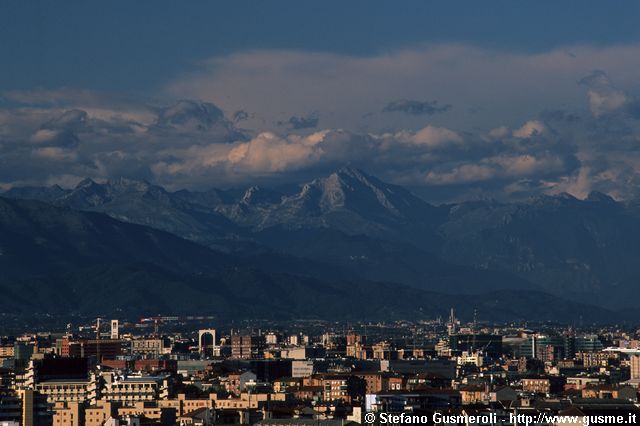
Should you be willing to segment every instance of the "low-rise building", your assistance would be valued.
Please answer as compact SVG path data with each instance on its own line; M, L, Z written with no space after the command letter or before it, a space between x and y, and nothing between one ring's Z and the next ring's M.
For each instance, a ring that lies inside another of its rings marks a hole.
M120 402L126 404L164 399L168 399L172 392L172 381L169 375L153 376L121 376L111 373L106 373L102 375L104 382L101 392L101 399L108 402Z

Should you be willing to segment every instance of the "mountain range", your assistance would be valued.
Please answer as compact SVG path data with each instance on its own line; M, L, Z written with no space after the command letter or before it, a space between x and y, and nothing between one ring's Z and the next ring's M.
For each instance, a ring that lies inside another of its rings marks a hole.
M152 312L185 312L191 309L230 314L248 309L257 315L354 316L351 305L362 300L362 316L443 315L450 306L456 306L463 314L478 309L484 318L564 319L590 316L599 320L624 319L640 292L635 278L639 276L640 211L638 202L618 202L603 194L593 193L583 201L566 194L542 196L515 203L501 203L491 200L434 206L401 187L384 182L359 170L345 167L325 177L318 178L291 189L275 189L252 186L246 189L195 191L169 191L145 181L118 179L100 183L86 179L70 190L59 187L15 187L0 197L0 264L5 271L0 283L12 296L0 309L47 305L47 301L56 300L55 308L88 313L111 309Z

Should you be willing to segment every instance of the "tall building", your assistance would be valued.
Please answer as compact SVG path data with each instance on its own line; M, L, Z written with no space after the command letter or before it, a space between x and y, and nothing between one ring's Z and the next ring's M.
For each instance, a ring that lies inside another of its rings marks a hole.
M122 346L123 342L121 340L87 339L76 339L66 336L56 341L56 347L58 354L64 357L96 357L99 362L102 358L113 359L122 353Z
M33 390L29 389L21 389L16 391L21 401L21 426L35 426L51 424L51 419L46 399L41 395Z
M631 355L630 360L631 361L630 376L631 379L640 379L640 355Z
M366 344L366 336L361 335L359 334L351 333L346 335L346 354L348 357L363 358L359 355L363 352Z
M455 309L451 308L450 313L449 321L447 325L447 330L449 335L453 335L457 333L457 321L455 317L454 310Z
M158 356L164 353L167 347L163 338L153 338L149 339L135 339L131 340L130 344L130 348L131 354L149 355L153 355Z
M239 335L235 335L231 337L232 357L238 359L257 359L263 357L264 346L264 338L261 336Z
M280 339L278 335L279 334L273 333L275 332L270 332L265 335L265 338L266 344L273 345L279 344L278 343Z
M603 345L598 336L596 335L584 335L582 336L570 337L573 348L573 353L580 352L595 352L603 350Z
M14 390L0 388L0 424L12 422L19 424L22 418L22 404L20 395Z
M34 391L29 389L18 390L22 403L22 426L33 426L34 424L33 407L34 409Z
M111 339L115 340L119 339L119 322L117 319L113 319L112 321L111 319L111 333L110 335Z
M349 345L354 345L358 344L365 345L366 343L366 337L362 335L353 333L351 333L346 335L346 344Z
M550 350L549 347L553 347L554 352L558 358L573 358L577 352L597 352L603 349L602 343L597 336L593 335L575 336L547 335L535 334L526 340L520 347L520 355L530 358L545 360Z
M35 351L35 347L34 344L21 342L14 345L14 358L19 361L28 361L31 357Z
M87 379L89 376L89 364L88 359L84 358L48 358L32 360L30 362L27 374L28 380L26 385L31 387L41 382L50 380Z

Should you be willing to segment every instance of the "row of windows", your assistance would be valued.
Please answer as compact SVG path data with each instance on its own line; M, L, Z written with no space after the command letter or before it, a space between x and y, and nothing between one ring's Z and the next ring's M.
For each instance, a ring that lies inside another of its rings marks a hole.
M113 389L147 389L156 388L159 386L155 383L147 383L143 384L113 384L108 388Z

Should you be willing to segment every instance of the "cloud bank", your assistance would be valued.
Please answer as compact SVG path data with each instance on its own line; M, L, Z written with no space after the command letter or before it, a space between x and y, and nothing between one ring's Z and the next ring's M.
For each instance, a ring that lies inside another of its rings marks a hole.
M347 164L359 167L386 180L405 185L439 201L480 197L521 198L536 194L567 192L582 198L595 189L626 200L638 196L640 158L638 82L632 72L640 63L640 47L628 46L604 48L578 47L530 55L492 51L466 46L443 45L370 57L350 57L328 54L262 51L237 54L204 62L201 72L181 76L168 85L162 101L75 89L10 92L2 94L0 106L0 187L55 183L70 186L88 176L97 180L119 177L144 178L174 189L241 186L256 183L277 185L299 181L328 172ZM447 99L448 105L429 99Z

